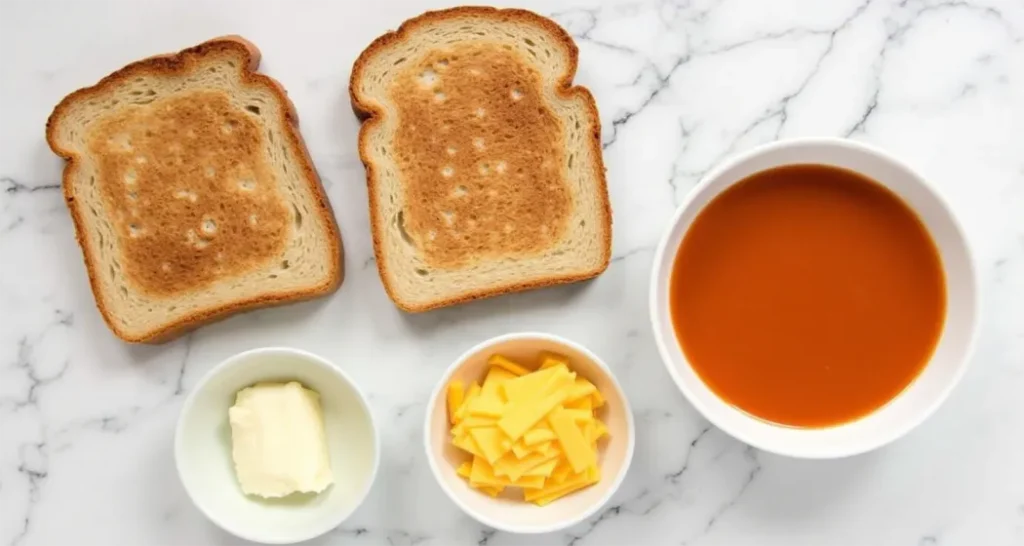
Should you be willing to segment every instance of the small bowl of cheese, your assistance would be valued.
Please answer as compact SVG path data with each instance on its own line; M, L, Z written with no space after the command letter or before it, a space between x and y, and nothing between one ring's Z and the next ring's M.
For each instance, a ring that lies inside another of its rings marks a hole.
M626 475L634 449L634 421L624 392L606 364L586 348L558 336L538 333L516 333L490 339L470 349L452 364L434 391L426 409L425 446L431 470L446 494L465 512L483 524L507 532L530 534L558 531L583 521L607 503Z
M294 543L317 537L342 523L363 502L375 478L380 458L380 442L366 398L345 373L324 358L292 348L263 348L240 353L217 365L200 380L183 404L175 436L175 458L179 476L189 497L209 519L228 532L245 539L270 544Z

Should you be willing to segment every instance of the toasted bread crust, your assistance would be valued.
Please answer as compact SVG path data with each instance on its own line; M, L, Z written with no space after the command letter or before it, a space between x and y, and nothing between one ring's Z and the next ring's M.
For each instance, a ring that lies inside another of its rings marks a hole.
M51 149L66 161L62 179L63 194L73 220L76 238L82 250L88 276L98 309L112 331L124 341L140 343L163 343L203 325L242 311L315 298L335 291L344 279L343 245L332 209L298 128L298 117L295 108L280 83L265 75L255 72L260 62L260 52L252 43L238 36L223 36L173 54L157 55L132 63L102 79L95 85L77 90L67 96L55 107L46 123L46 139ZM72 179L79 157L74 151L62 148L57 142L56 131L65 113L74 103L109 92L139 74L182 75L189 69L185 58L200 56L226 48L243 52L247 61L240 70L243 83L270 88L284 108L282 123L292 149L296 154L319 207L318 212L328 229L332 255L337 257L334 270L327 283L309 290L285 291L248 298L197 311L156 329L139 334L123 331L114 321L100 285L96 258L85 241L86 224L83 213L75 200Z
M607 269L611 259L611 207L609 202L602 154L599 116L594 98L587 88L572 85L578 65L578 49L569 34L554 21L530 11L519 9L502 9L478 6L464 6L436 11L429 11L406 21L395 31L389 32L374 40L355 61L350 78L349 91L353 111L362 122L358 141L360 158L366 170L373 246L381 279L387 294L400 309L409 312L421 312L474 300L531 289L577 282L595 277ZM555 276L511 283L420 305L401 300L390 282L382 242L386 222L380 215L375 188L378 183L376 168L370 159L367 139L371 129L381 122L382 112L358 95L358 85L370 59L393 45L405 40L409 34L419 28L450 19L456 19L465 16L489 17L505 21L527 23L544 28L565 48L569 62L568 67L558 80L555 91L558 96L569 99L576 95L584 99L591 120L592 132L589 142L595 161L595 179L599 181L605 225L603 243L604 256L600 266L590 271L576 275Z

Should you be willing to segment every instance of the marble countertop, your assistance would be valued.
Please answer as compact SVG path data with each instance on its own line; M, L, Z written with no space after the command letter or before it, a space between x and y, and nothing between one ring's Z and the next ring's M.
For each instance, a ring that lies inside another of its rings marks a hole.
M885 545L1024 545L1024 98L1024 4L1017 0L920 1L840 0L829 1L677 0L625 2L590 0L532 1L521 5L556 18L580 44L579 82L594 91L600 111L615 226L613 264L595 283L495 299L417 316L402 315L387 300L372 260L363 171L355 151L357 127L345 91L352 61L375 36L439 2L415 0L364 2L250 2L41 0L4 2L0 10L0 527L0 544L240 544L210 523L190 504L175 474L171 445L181 401L204 372L235 351L282 343L334 358L368 393L383 434L383 466L369 498L351 519L316 544L488 544ZM661 364L648 326L647 293L652 250L675 208L705 171L724 157L765 141L807 135L844 136L882 146L929 176L962 219L976 254L983 286L983 326L972 366L947 403L928 421L900 441L867 455L836 461L799 461L756 452L708 425L680 395ZM302 119L302 130L337 213L345 242L347 277L340 291L327 299L239 316L160 347L126 346L107 330L94 305L58 185L61 163L43 143L44 120L61 97L140 57L176 50L224 33L241 33L262 47L263 69L286 85ZM610 362L631 398L638 422L636 455L629 476L612 501L592 519L564 532L529 538L493 532L464 515L443 494L427 468L421 441L424 403L443 370L464 350L487 337L518 330L551 331L585 344Z

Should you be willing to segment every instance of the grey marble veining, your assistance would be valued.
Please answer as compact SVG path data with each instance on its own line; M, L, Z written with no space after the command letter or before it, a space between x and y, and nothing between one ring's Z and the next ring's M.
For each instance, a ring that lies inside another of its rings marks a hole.
M581 50L578 82L591 88L598 102L615 224L613 264L596 282L496 299L416 316L403 316L389 303L378 280L368 229L365 182L355 149L356 127L345 92L351 63L373 37L440 2L409 0L379 2L170 2L6 1L0 13L0 544L241 544L212 525L190 504L175 475L171 445L181 400L205 371L236 351L269 344L295 345L335 360L367 391L384 436L380 477L362 509L318 544L553 544L577 546L632 543L692 545L1024 545L1024 132L1024 3L1017 0L924 1L588 0L525 1L521 5L551 16L573 34ZM926 423L900 441L871 454L837 461L796 461L752 450L711 427L680 396L659 361L647 321L647 282L654 246L676 207L706 171L727 156L767 141L806 135L845 136L885 147L930 178L960 216L972 244L983 285L983 326L972 367L947 403ZM61 163L43 143L44 121L60 98L130 61L229 33L241 33L262 47L265 71L285 84L302 120L302 130L329 193L346 243L347 279L333 298L241 315L160 347L127 347L108 332L95 308L59 187ZM421 448L424 403L443 369L466 348L487 337L517 330L548 330L585 344L610 362L635 407L638 430L634 466L616 497L592 519L564 532L527 539L486 529L458 511L431 478Z

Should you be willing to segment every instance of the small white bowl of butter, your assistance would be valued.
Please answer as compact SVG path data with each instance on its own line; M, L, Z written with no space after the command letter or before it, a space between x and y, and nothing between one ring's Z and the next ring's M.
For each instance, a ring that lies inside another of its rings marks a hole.
M284 544L308 540L333 529L349 517L364 500L376 476L380 458L380 442L366 398L347 375L325 359L300 350L288 348L260 348L241 353L222 362L205 375L184 402L177 427L174 447L178 474L189 497L209 519L228 532L245 539L270 544Z

